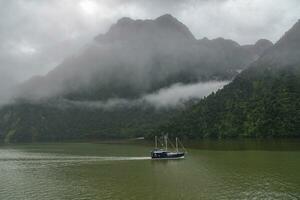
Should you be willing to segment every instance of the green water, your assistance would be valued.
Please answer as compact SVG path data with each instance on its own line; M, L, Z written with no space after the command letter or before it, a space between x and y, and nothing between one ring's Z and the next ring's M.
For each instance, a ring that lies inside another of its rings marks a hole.
M0 199L28 199L32 200L51 199L55 200L62 199L139 199L160 199L165 200L172 199L300 199L300 140L293 141L259 142L243 142L239 141L231 142L209 141L194 142L190 144L188 156L183 160L155 161L150 160L148 156L152 148L149 144L137 143L133 144L69 143L38 144L16 145L0 145Z

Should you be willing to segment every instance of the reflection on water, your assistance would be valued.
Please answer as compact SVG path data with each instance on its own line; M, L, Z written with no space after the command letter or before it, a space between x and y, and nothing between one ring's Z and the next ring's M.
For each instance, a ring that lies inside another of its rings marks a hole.
M195 149L190 149L187 158L183 160L173 160L153 161L148 157L152 146L145 144L101 144L79 143L36 144L5 146L0 146L0 199L94 199L300 199L300 152L294 147L296 143L282 142L278 150L266 146L270 145L265 142L265 148L273 151L266 151L261 148L262 143L248 147L240 146L248 151L235 149L227 143L222 146L219 142L202 142L190 144ZM235 145L241 146L234 141ZM290 145L292 150L287 149Z

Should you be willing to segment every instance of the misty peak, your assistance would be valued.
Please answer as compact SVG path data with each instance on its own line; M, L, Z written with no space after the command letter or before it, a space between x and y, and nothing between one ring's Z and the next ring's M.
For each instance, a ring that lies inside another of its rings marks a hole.
M103 35L101 34L96 37L96 41L111 41L124 40L122 41L130 40L139 41L143 42L153 40L153 41L164 40L182 41L185 40L195 40L194 36L186 26L170 14L166 14L159 17L154 20L146 19L148 20L134 20L130 18L126 17L119 19L116 24L112 25L108 32Z
M195 38L188 28L187 26L182 23L176 18L174 17L170 14L165 14L155 19L155 22L161 26L169 29L172 30L180 32L184 35L189 39L195 39Z
M253 45L253 49L257 55L262 55L265 51L273 46L273 43L270 41L266 39L260 39Z
M164 14L156 18L156 20L163 19L178 20L170 14L169 13L165 13L167 14Z
M217 38L211 40L206 37L205 37L202 39L198 40L198 44L206 46L212 46L217 48L226 49L231 49L240 47L240 45L236 42L232 40L228 39L225 39L221 37Z
M259 39L255 44L255 46L267 46L271 47L273 44L270 40L264 39Z
M219 37L217 38L212 40L212 41L221 45L228 46L226 45L231 45L236 47L241 46L236 42L234 41L229 39L225 39L221 37Z
M300 44L300 18L293 26L290 30L287 31L284 35L276 44L276 46L282 45L286 45L289 44L295 46L296 44L299 48Z
M268 63L274 65L283 67L288 65L292 65L299 64L300 62L300 20L298 20L298 22L294 24L292 28L284 34L282 38L270 48L265 53L260 59L260 62L264 63Z
M155 21L157 21L159 23L165 23L169 24L176 23L180 23L177 19L170 14L165 14L155 19Z
M135 22L134 21L134 20L128 17L122 17L124 18L120 18L117 22L117 24L122 25L126 25L127 24Z

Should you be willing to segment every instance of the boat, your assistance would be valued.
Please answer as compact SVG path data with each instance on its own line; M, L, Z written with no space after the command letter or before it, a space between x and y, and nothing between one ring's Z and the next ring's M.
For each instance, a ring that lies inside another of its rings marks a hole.
M175 151L169 151L168 148L168 137L166 136L164 136L164 144L165 148L163 149L159 149L157 145L158 145L157 136L155 136L155 148L152 152L151 150L151 158L154 159L181 159L185 157L186 151L181 142L181 145L184 151L179 151L178 147L178 143L180 142L178 138L176 136L176 142ZM170 144L172 145L171 141Z

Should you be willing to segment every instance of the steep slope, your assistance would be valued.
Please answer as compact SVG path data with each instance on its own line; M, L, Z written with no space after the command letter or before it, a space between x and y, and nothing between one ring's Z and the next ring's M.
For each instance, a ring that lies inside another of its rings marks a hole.
M108 108L89 105L108 104L112 102L133 102L149 94L154 94L162 88L166 88L178 83L183 83L187 84L215 80L230 80L237 75L239 70L244 69L257 58L257 54L262 54L264 50L259 51L246 49L233 41L221 38L210 40L206 39L196 40L186 26L170 15L164 15L154 20L133 20L129 18L123 18L113 25L107 33L99 35L79 54L67 59L57 67L45 76L35 77L21 85L16 95L15 103L4 107L0 111L0 139L10 142L27 141L40 141L91 138L114 137L130 137L144 135L166 121L181 108L168 108L158 109L149 103L141 101L137 103L119 103ZM269 49L268 44L262 48ZM248 46L252 49L253 45Z
M229 84L214 94L210 95L193 106L180 114L155 131L166 132L174 135L178 134L190 138L215 137L219 138L226 137L300 137L300 21L298 21L273 47L269 49L255 62L247 69L240 74Z

